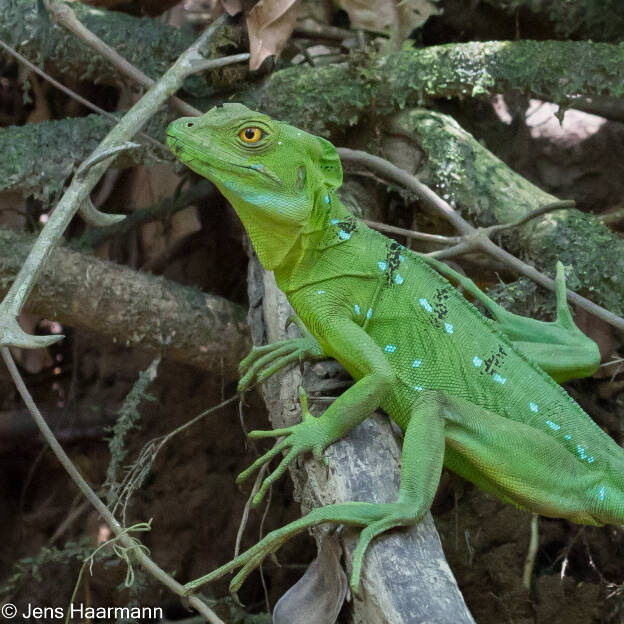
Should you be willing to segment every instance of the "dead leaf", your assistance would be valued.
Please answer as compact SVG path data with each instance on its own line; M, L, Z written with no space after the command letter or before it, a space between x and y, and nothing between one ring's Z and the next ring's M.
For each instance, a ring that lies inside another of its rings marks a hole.
M221 0L221 4L229 16L233 16L241 12L243 9L241 0Z
M301 579L282 596L274 608L272 624L335 624L346 595L347 585L346 575L340 564L341 548L336 532L330 535L326 535L322 540L318 556L310 565Z
M407 37L414 29L422 24L431 16L440 12L437 6L437 0L339 0L339 4L348 14L352 29L358 29L387 34L394 38L402 39Z
M297 0L260 0L249 12L246 19L250 43L250 70L257 70L266 57L273 55L278 57L290 36L295 26Z

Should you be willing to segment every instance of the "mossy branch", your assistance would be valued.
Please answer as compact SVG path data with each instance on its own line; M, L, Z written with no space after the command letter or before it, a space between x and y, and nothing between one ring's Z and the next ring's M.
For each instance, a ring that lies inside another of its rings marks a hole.
M15 126L0 129L0 152L4 156L0 161L0 191L19 191L25 196L32 195L48 204L58 199L66 180L78 166L98 145L110 130L112 126L111 122L102 116L94 114L83 117ZM124 152L115 159L114 166L121 168L133 166L145 162L148 150L142 148ZM148 127L147 132L162 135L164 126L163 119L156 119Z
M393 121L389 129L411 139L427 154L427 173L423 181L449 198L449 202L478 225L486 226L496 223L508 223L528 214L540 206L549 204L558 199L534 185L511 169L482 145L449 116L423 109L416 109L402 113ZM529 260L534 266L547 274L551 274L558 259L568 267L566 278L569 289L585 294L592 300L615 314L624 316L624 284L619 277L624 271L624 242L595 217L574 209L550 213L529 222L504 239L506 249Z
M505 41L452 44L416 49L409 43L395 55L353 56L349 63L317 67L293 67L275 73L269 78L261 96L249 93L249 102L276 118L286 120L314 133L328 135L371 115L389 115L401 108L421 105L437 98L471 98L509 91L516 91L568 106L578 100L593 96L621 96L624 92L624 44L619 45L561 41Z
M95 51L69 31L53 23L47 13L41 10L38 0L3 0L0 4L0 38L16 49L33 62L43 67L51 66L59 73L73 79L89 80L112 85L119 84L120 72ZM87 28L121 54L133 65L155 80L165 73L183 51L191 45L197 36L192 30L173 27L157 19L133 17L124 13L92 7L79 3L71 3L78 18ZM196 98L212 94L211 73L198 76L192 76L185 81L185 89Z

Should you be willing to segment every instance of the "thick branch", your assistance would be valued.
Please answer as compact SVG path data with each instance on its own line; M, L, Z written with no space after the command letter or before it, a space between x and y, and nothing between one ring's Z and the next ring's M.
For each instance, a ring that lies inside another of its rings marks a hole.
M423 180L432 188L449 197L449 201L480 226L515 221L540 206L549 204L557 199L534 185L511 169L484 147L449 116L422 109L401 113L391 126L391 130L411 139L427 154L427 177ZM593 301L621 317L624 313L624 283L618 278L624 271L624 242L605 227L598 219L574 209L551 213L535 219L514 231L514 235L505 238L505 248L527 259L544 273L551 275L558 259L573 271L566 274L568 288L586 294Z
M60 195L66 179L77 167L98 145L110 130L113 124L102 116L96 114L83 117L16 126L0 129L0 153L4 156L0 160L0 192L7 190L20 190L24 196L33 195L47 203L54 201ZM146 154L144 149L126 151L115 160L114 167L130 167L144 162ZM163 133L162 129L164 125L161 119L149 125L147 131Z
M531 94L541 99L568 105L578 98L602 95L619 97L624 89L624 46L584 42L534 41L478 42L454 44L417 49L407 45L399 54L384 56L354 57L350 63L320 67L294 67L277 72L270 77L257 105L274 117L288 121L315 133L326 135L335 129L354 124L361 118L371 114L386 115L406 106L416 106L434 98L486 96L507 91L517 91Z
M84 327L111 337L120 342L160 352L171 359L200 367L231 379L237 378L238 363L250 348L244 308L228 301L170 281L60 247L52 253L41 278L29 299L27 309L70 326ZM22 264L32 244L32 237L0 229L0 295L4 295Z
M107 84L118 85L120 77L119 71L72 33L53 23L45 11L39 9L38 0L3 0L0 4L0 38L19 51L30 60L43 66L53 66L57 72L73 79L90 80ZM170 26L154 18L138 18L126 14L87 6L76 2L71 5L80 21L91 31L119 52L133 65L155 80L166 72L180 54L192 44L197 36L191 31ZM211 77L208 73L202 76L194 76L185 82L185 89L197 97L211 93L210 81Z

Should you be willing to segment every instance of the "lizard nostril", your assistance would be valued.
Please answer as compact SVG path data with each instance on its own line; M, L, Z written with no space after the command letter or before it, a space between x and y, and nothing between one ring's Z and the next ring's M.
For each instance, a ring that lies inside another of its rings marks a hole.
M194 122L190 121L186 123L186 127L189 128L191 128L195 126Z

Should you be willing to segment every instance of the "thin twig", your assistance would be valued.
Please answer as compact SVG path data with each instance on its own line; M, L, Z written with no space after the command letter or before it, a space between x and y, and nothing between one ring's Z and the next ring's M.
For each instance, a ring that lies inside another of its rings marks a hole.
M531 582L535 564L536 556L538 551L539 541L539 535L538 514L534 513L532 515L530 527L530 540L523 571L523 585L529 592L531 588Z
M123 57L113 48L100 39L80 22L71 8L66 3L60 3L56 0L44 0L44 3L54 19L81 39L107 60L122 73L144 88L148 89L156 82L141 71ZM212 70L231 64L245 61L249 59L249 53L241 53L234 55L213 59L198 58L191 62L192 69L189 74ZM201 115L201 111L175 96L171 96L169 100L178 111L189 116L196 116ZM223 19L219 18L208 29L213 29L218 24L222 23Z
M52 249L57 245L72 218L109 166L111 159L92 166L82 178L75 176L44 227L0 306L0 344L29 348L49 346L64 336L31 336L25 333L17 323L17 318L34 286ZM131 139L157 111L164 102L181 87L185 78L194 72L193 63L204 59L201 53L221 22L221 17L202 33L140 100L126 113L95 150L96 155Z
M124 58L113 48L103 41L88 29L79 21L74 12L67 4L52 0L44 0L45 5L54 21L63 26L74 34L91 47L123 74L129 77L135 82L148 89L154 82L151 78L138 69ZM173 95L169 100L182 114L194 115L194 108Z
M179 596L185 596L184 587L170 576L145 554L141 548L136 548L136 540L128 536L124 527L120 524L82 476L55 437L35 403L23 380L7 347L2 346L0 352L15 385L43 436L61 464L85 497L93 506L125 547L133 548L134 557L151 575ZM195 596L188 596L187 601L212 624L223 624L222 620L202 601Z
M407 238L448 245L454 245L462 240L460 236L445 236L426 233L416 231L365 219L360 220L370 227L376 230L393 234L401 235Z
M32 63L25 57L1 40L0 41L0 46L25 66L71 98L77 101L84 106L110 120L113 124L117 124L119 120L116 116L101 108L64 85L53 78L48 74ZM169 152L168 148L162 143L153 138L147 134L141 131L140 136L155 146L164 150L166 154Z
M452 224L461 234L462 242L455 246L455 252L480 251L498 259L511 267L517 272L531 279L540 285L552 291L556 290L553 280L501 248L489 239L488 234L484 229L475 228L462 217L442 198L411 174L380 157L361 151L344 148L338 148L341 159L369 167L385 178L398 183L413 191L428 205ZM624 330L624 319L569 289L566 289L567 299L590 313L620 330ZM438 259L449 253L449 248L431 255Z

